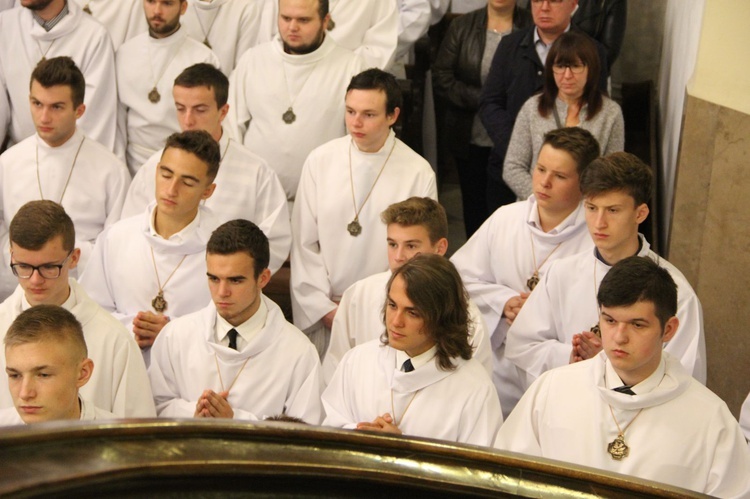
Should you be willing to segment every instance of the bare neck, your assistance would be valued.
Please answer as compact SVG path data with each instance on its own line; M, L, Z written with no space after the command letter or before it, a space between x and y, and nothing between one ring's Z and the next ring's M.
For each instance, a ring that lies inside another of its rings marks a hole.
M488 3L487 9L488 23L488 28L497 31L504 32L512 29L513 23L514 4L507 7L494 7Z
M575 206L568 211L552 211L544 209L540 207L538 209L540 224L543 232L547 233L555 228L563 222L576 208Z
M157 206L154 221L154 229L158 235L165 239L168 239L175 234L179 233L193 221L197 215L197 208L191 217L179 218L166 215L160 213Z

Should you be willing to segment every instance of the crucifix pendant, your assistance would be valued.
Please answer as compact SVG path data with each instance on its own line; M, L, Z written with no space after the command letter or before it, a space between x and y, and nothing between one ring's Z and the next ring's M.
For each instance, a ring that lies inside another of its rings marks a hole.
M167 309L168 303L164 298L163 291L160 290L157 295L153 299L151 303L155 311L159 313L163 313Z
M532 292L536 286L539 282L540 281L538 271L534 271L533 275L528 279L526 283L528 288L529 288Z
M610 454L614 460L621 460L629 455L629 448L625 443L623 434L619 434L612 442L608 444L607 450Z
M156 104L160 101L160 95L156 87L155 87L149 92L148 97L149 101Z
M347 229L350 234L351 235L356 237L357 236L362 233L362 227L357 218L356 217L353 221L348 224Z
M208 37L205 37L203 43L204 45L210 49L212 49L212 47L210 43L207 38Z
M291 124L296 121L296 116L291 106L288 109L282 116L283 121L287 124Z

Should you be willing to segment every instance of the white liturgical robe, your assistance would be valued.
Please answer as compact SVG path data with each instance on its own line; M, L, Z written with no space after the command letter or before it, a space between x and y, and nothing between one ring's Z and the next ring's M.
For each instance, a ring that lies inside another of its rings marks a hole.
M132 336L114 317L94 302L74 279L69 278L71 297L62 305L71 312L82 325L89 358L94 362L93 374L87 384L80 388L81 395L100 408L113 413L120 417L152 417L156 415L148 377L141 353ZM15 292L0 305L0 338L4 337L7 330L14 319L30 306L25 298L23 289L19 285ZM7 384L3 383L0 389L0 408L12 407L13 403ZM5 371L5 355L0 357L0 370Z
M97 237L104 229L118 221L130 181L130 177L124 164L103 146L85 135L78 129L66 143L57 147L51 147L35 134L0 155L0 174L2 219L7 230L14 215L26 202L42 199L51 200L61 204L74 223L76 235L76 247L81 248L81 257L76 271L73 276L80 275L85 268ZM4 265L0 275L5 297L16 288L17 281L10 271L10 256L8 238L3 236Z
M8 130L12 145L36 133L29 108L29 84L32 71L43 57L50 58L61 56L70 56L83 74L86 82L84 102L88 111L77 121L79 126L91 138L102 144L110 151L115 151L116 138L117 95L114 56L111 39L103 26L82 11L76 2L68 2L69 13L53 28L47 33L33 18L29 8L20 7L0 12L0 144L4 141Z
M390 67L394 60L398 40L399 24L399 13L397 0L330 0L330 14L335 27L329 31L330 36L340 45L360 55L364 61L366 68L375 67L386 70Z
M239 351L217 343L215 329L217 312L213 303L197 312L172 321L163 329L153 346L152 361L149 371L159 417L194 417L197 402L204 390L210 389L216 392L229 391L228 401L234 412L234 419L262 420L267 417L283 414L301 419L316 426L322 419L320 366L316 350L304 334L286 321L280 308L268 298L261 297L268 311L264 327Z
M313 149L330 140L345 135L344 104L346 89L352 77L362 70L361 60L350 51L339 47L327 36L319 48L309 54L297 55L284 53L280 37L276 37L273 41L252 48L241 58L230 80L228 126L234 129L230 132L240 139L246 147L266 160L277 173L289 200L294 199L305 158ZM288 109L292 109L296 120L287 124L282 117Z
M386 227L380 220L380 213L391 204L415 196L437 198L435 175L428 163L397 138L392 130L383 146L377 153L365 153L360 151L349 135L333 140L314 150L309 156L304 165L292 216L293 239L291 257L291 295L295 325L303 330L311 327L337 306L333 299L338 300L349 286L358 280L387 269ZM353 190L360 211L358 217L362 230L358 236L352 236L346 229L356 215L350 194ZM350 166L355 178L350 179ZM371 189L371 193L366 202L362 204Z
M740 417L740 424L746 438L750 445L750 393L742 405Z
M526 282L533 275L537 265L540 277L545 274L552 261L594 247L586 227L584 211L581 205L556 227L545 234L541 227L536 199L533 195L526 200L501 207L492 214L466 243L451 258L463 280L470 297L477 303L490 333L494 355L494 368L493 379L506 417L512 410L526 387L521 382L516 367L505 358L505 341L509 326L503 316L504 307L508 300L530 290Z
M329 383L336 368L346 352L358 345L380 338L385 329L383 321L383 310L386 297L386 285L392 274L390 270L358 280L344 292L334 320L329 346L324 358L322 366L325 384ZM492 377L492 358L489 335L482 316L475 304L470 300L469 311L472 324L469 341L473 348L473 357L483 365L488 374Z
M221 223L235 219L245 219L254 222L264 233L269 240L270 252L270 270L275 273L287 259L291 244L291 228L287 204L287 197L276 174L264 160L224 133L219 142L222 158L217 176L215 180L216 187L211 197L205 201L205 206L209 207ZM122 212L122 218L142 213L155 198L155 178L162 151L157 151L137 172L130 186Z
M530 387L498 433L495 448L568 462L669 484L720 497L750 497L750 452L737 423L722 400L690 376L675 358L666 353L653 375L631 388L637 395L630 395L613 391L622 383L603 352L592 359L548 371ZM629 454L618 461L608 453L608 446L618 435L616 420L621 427L628 425L624 433L625 444L629 447Z
M271 39L271 33L268 27L264 25L263 12L265 0L195 0L188 3L187 11L181 18L182 25L192 39L202 43L207 40L210 47L219 59L220 68L228 77L242 55L250 48Z
M125 42L117 51L117 84L120 107L118 119L118 133L122 140L126 138L127 147L126 152L127 164L132 174L158 150L163 148L166 138L173 133L180 132L172 93L173 81L184 69L198 63L208 63L218 67L218 58L209 48L189 37L185 29L181 28L166 38L156 39L145 32ZM155 88L159 96L158 102L154 102L149 98Z
M449 371L439 370L436 358L408 373L401 371L397 361L397 350L381 344L378 339L353 348L343 358L322 397L326 418L322 425L354 429L359 422L371 422L386 413L390 414L403 434L485 446L490 445L503 421L499 401L489 376L477 360L451 359L457 369Z
M526 388L546 370L569 364L573 335L586 331L599 322L599 311L596 296L601 281L611 267L603 263L595 254L594 249L554 261L526 302L508 332L505 351L507 358L522 370L521 376ZM679 328L673 339L665 346L665 350L681 361L686 370L702 383L706 382L706 355L701 304L692 288L680 271L667 261L650 251L648 242L640 235L642 244L638 255L650 258L669 271L677 286Z
M160 281L167 307L164 313L172 319L201 309L211 301L206 278L205 248L212 231L219 225L215 216L206 207L201 207L195 219L181 231L165 240L153 230L154 203L146 212L120 221L102 233L97 242L88 267L81 277L80 282L94 300L120 320L128 330L132 331L132 321L139 311L153 311L152 300L157 296ZM148 352L144 350L144 359L148 365Z
M88 421L95 420L99 421L117 419L117 415L97 407L92 403L79 396L79 403L81 412L80 417L80 421ZM18 413L14 406L10 408L0 409L0 426L13 426L25 424Z
M87 8L93 17L105 27L110 35L115 51L126 41L141 33L147 31L148 27L144 12L142 0L75 0L82 9Z

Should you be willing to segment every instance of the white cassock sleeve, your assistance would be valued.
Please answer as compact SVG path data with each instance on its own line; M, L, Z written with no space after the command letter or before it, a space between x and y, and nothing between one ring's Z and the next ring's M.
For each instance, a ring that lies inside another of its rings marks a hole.
M288 258L292 242L292 235L290 217L286 194L277 175L269 168L263 168L258 176L258 181L255 193L255 213L250 215L252 220L264 233L269 240L270 257L269 268L273 274L278 271Z
M351 336L351 332L355 331L359 328L364 327L369 327L365 324L357 324L357 316L356 309L360 304L356 292L358 283L355 283L346 290L342 296L332 326L329 345L322 363L322 368L324 383L326 385L330 382L337 368L345 354L355 346L355 341Z
M396 56L397 61L407 55L409 51L416 41L426 34L430 25L431 11L431 7L428 0L398 0L399 13L398 46Z
M378 10L377 17L378 21L365 32L361 47L355 51L365 62L365 67L378 67L382 69L389 68L394 60L398 36L398 7L395 0L377 0Z
M298 272L298 276L294 279L300 287L295 291L301 296L306 297L304 313L307 317L307 323L314 324L328 313L336 308L337 304L330 299L332 288L325 262L321 251L318 226L317 187L309 157L304 163L293 209L293 228L296 232L295 254L293 258L294 272ZM299 323L296 317L294 323Z
M87 65L79 68L86 78L85 100L86 110L83 115L78 121L78 126L90 137L102 144L122 159L125 156L118 151L117 134L117 124L118 100L116 86L115 59L111 38L107 36L100 38L96 44L89 44L87 48Z
M247 73L246 68L246 64L238 64L232 72L229 81L229 89L228 96L229 110L226 118L223 124L225 132L229 133L230 137L242 144L252 119L249 103L251 99L246 94L246 85L243 83L250 77Z
M494 219L490 218L486 221L482 225L472 236L451 258L462 278L467 291L481 313L484 319L487 330L494 334L507 332L507 328L499 327L503 317L504 307L508 300L519 295L519 292L506 285L498 283L496 278L492 271L493 252L496 258L498 249L493 247L494 242L493 225ZM501 338L492 338L493 345L501 345L505 340L505 336Z
M350 363L346 358L352 354L353 350L349 350L336 368L335 372L323 393L321 398L326 417L322 425L336 428L355 429L357 425L360 421L356 419L349 395L359 381L359 373L356 368L352 369ZM375 376L381 373L368 373ZM374 419L379 415L375 414L371 419Z
M529 297L507 333L505 356L529 376L524 385L528 386L543 373L553 368L569 364L572 345L562 342L558 335L557 326L559 319L555 314L559 310L558 305L554 303L550 291L558 288L556 277L557 261L553 263Z
M111 280L108 274L106 260L108 240L107 236L109 231L105 230L99 235L94 246L85 271L80 277L81 284L92 299L109 312L126 327L130 333L133 329L133 320L136 314L127 314L118 312L117 304L115 300L115 294L113 290Z
M113 381L118 385L113 387L114 399L110 412L127 417L155 417L156 413L149 380L141 351L131 334L128 339L127 344L114 353L112 360Z
M500 428L495 439L493 446L498 449L526 454L532 456L542 456L542 451L539 439L539 422L545 413L545 402L547 398L549 383L537 382L528 389Z

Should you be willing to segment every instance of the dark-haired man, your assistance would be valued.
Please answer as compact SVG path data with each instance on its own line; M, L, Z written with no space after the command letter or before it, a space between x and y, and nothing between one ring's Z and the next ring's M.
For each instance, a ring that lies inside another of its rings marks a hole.
M532 175L534 194L526 200L499 208L453 256L452 260L464 280L469 294L479 307L490 332L494 355L494 368L493 379L506 417L512 410L525 389L519 378L516 367L505 358L505 341L508 330L537 282L542 279L554 260L578 253L593 246L586 231L584 211L581 202L579 180L589 163L599 156L599 146L595 138L583 128L572 127L551 131L546 134Z
M122 142L126 144L126 161L129 169L133 175L144 162L162 146L166 137L180 130L169 96L174 78L185 68L197 63L209 63L218 67L219 61L210 48L188 36L187 30L181 28L180 19L187 9L188 0L143 0L143 7L149 31L140 34L124 43L117 51L116 55L118 96L120 104L118 120L118 133Z
M23 311L38 305L55 305L70 311L80 323L88 349L88 355L98 367L81 391L83 396L100 408L114 413L121 417L153 417L155 412L145 365L135 342L126 328L109 313L94 302L70 274L78 266L81 251L75 245L75 229L72 221L61 206L49 200L29 202L19 209L9 226L11 268L18 284L15 292L0 305L0 337ZM9 407L13 404L8 390L0 389L0 407ZM0 370L4 364L0 357Z
M344 121L344 108L341 98L351 77L362 69L362 63L354 53L339 46L325 33L330 17L328 13L328 0L279 0L278 36L269 42L249 49L240 60L230 80L229 119L232 134L238 138L251 150L266 160L278 175L290 202L294 199L305 158L315 147L345 134Z
M337 306L344 291L357 280L388 269L387 249L381 243L386 237L385 228L378 216L390 204L415 196L437 198L435 175L428 163L395 136L391 128L398 118L402 96L394 76L373 67L353 77L345 95L347 136L335 139L315 149L305 162L292 215L293 240L291 262L291 290L295 325L307 333L323 355L327 347L330 330Z
M219 169L220 153L218 144L206 131L186 131L169 137L155 174L156 201L150 205L147 212L119 221L102 234L98 239L88 268L81 277L81 284L101 306L115 314L134 334L148 364L148 352L156 336L170 319L202 308L211 298L202 283L202 276L205 272L205 247L212 230L220 224L209 209L200 204L211 196L215 188L214 180Z
M261 228L269 239L271 251L270 269L272 273L278 270L287 258L291 244L291 230L286 196L276 174L263 159L254 154L239 142L230 138L221 125L229 109L227 102L228 88L228 79L220 70L209 64L201 63L188 67L176 78L172 93L181 130L206 130L219 144L222 156L220 169L215 180L217 188L204 205L213 210L220 222L241 218L253 221ZM162 151L158 151L137 172L129 189L122 212L122 218L142 213L154 199L155 175Z
M494 447L554 459L661 482L718 497L750 497L750 452L737 423L724 402L697 381L663 346L681 334L678 313L678 287L670 270L649 257L631 256L616 263L601 281L597 295L603 351L588 360L548 371L531 386L498 433Z
M78 120L86 114L85 96L87 83L82 73L70 57L56 57L41 61L32 73L27 93L31 117L37 132L0 155L0 177L2 218L7 227L20 207L31 200L48 199L62 205L76 226L77 247L81 249L80 270L84 270L96 238L102 230L118 220L130 180L127 169L106 147L89 137L78 126ZM3 241L5 264L0 275L1 283L0 297L6 297L17 285L15 277L10 274L7 244Z
M320 367L316 351L304 335L285 320L282 312L276 304L263 296L262 291L270 279L268 239L256 225L246 220L233 220L222 225L212 234L207 246L206 259L208 286L213 302L203 309L170 322L154 343L150 375L159 417L227 418L261 420L280 413L299 418L310 424L319 424L322 418L320 398Z
M77 3L64 0L20 0L21 7L0 12L0 80L0 146L8 136L12 145L34 134L35 126L27 107L28 97L28 82L35 67L42 61L62 56L69 56L85 75L87 91L85 97L85 103L92 111L81 117L80 126L87 135L111 151L116 148L116 130L117 96L114 55L110 38L105 28L88 16Z
M556 260L550 267L516 318L508 332L505 351L507 358L519 368L526 387L545 371L573 362L593 357L602 349L602 343L596 332L598 317L596 293L601 281L614 264L629 256L647 256L669 271L679 288L677 313L680 323L680 332L665 345L665 350L681 362L686 370L702 383L706 381L706 355L701 304L691 286L678 269L649 249L649 243L638 232L638 227L648 214L648 203L653 187L653 175L649 167L630 153L614 153L593 161L584 172L580 181L588 232L595 245L594 249Z
M79 389L85 388L93 373L94 363L88 356L87 347L81 325L69 311L55 305L39 305L22 312L12 323L4 337L5 353L3 357L8 380L7 385L12 396L14 406L0 409L0 426L28 424L60 420L99 420L116 419L116 415L102 409L79 394Z

